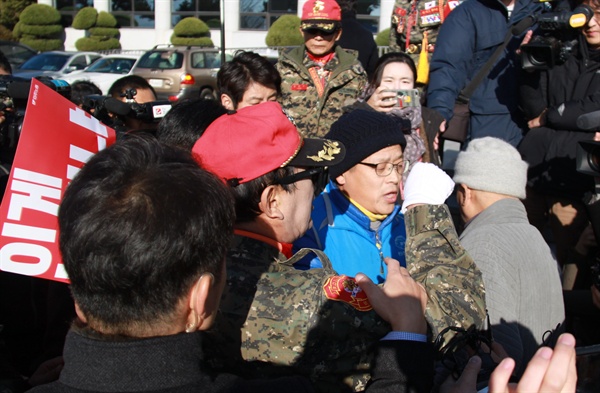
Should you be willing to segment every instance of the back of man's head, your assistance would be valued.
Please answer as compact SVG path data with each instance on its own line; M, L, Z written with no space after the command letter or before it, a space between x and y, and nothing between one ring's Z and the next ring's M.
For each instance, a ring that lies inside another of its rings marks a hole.
M355 10L357 0L336 0L341 9L342 13L351 11Z
M463 184L472 189L510 196L525 199L525 190L527 179L527 163L521 159L519 152L510 144L498 138L486 137L472 140L465 151L460 152L456 161L454 180L456 184Z
M107 93L107 95L114 97L112 98L122 99L121 95L125 93L126 90L131 89L146 89L151 91L156 98L156 93L154 89L144 78L137 75L128 75L117 80L112 84Z
M83 105L85 101L85 97L92 95L102 95L103 93L99 87L94 83L90 81L85 80L81 80L75 82L71 84L71 91L70 100L74 103L79 106Z
M256 53L248 51L239 51L231 61L225 63L220 69L217 75L217 89L219 97L223 94L229 95L235 109L239 103L242 99L244 94L251 82L253 82L272 89L276 91L279 96L281 93L281 77L275 66L264 57Z
M208 100L199 98L182 101L173 106L165 116L159 123L156 135L159 141L190 151L194 144L212 122L227 112L221 104L214 100Z
M60 246L64 264L70 279L74 300L91 326L101 327L100 331L133 336L141 327L169 323L176 309L195 281L204 273L212 273L218 282L221 275L224 257L231 237L234 219L233 201L224 184L213 175L199 167L188 152L161 144L154 140L132 136L96 154L83 168L67 188L59 210Z

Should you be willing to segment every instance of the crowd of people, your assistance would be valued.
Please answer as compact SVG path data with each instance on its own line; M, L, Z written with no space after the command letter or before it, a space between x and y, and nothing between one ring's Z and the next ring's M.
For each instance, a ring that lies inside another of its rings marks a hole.
M518 54L537 32L518 31L513 27L543 10L531 0L422 2L399 0L394 8L391 51L377 58L356 22L353 0L309 0L304 3L300 27L305 45L283 51L275 65L254 52L239 51L217 74L218 100L189 99L175 104L160 122L112 112L103 120L122 126L116 143L93 156L67 187L58 212L59 246L70 285L0 272L0 390L8 392L196 392L290 391L295 392L480 392L575 392L577 384L576 347L600 343L595 323L600 320L600 291L592 281L597 248L592 210L598 206L594 177L577 173L577 142L600 140L600 127L581 129L578 117L600 110L596 88L600 63L600 0L583 0L592 13L574 36L576 44L559 65L532 71L521 70ZM440 144L453 117L454 102L499 46L502 52L471 96L468 136L451 171L443 171ZM156 102L156 94L145 79L132 75L116 81L107 95L128 105ZM86 97L103 94L86 82L72 85L71 101L86 109ZM431 62L428 85L418 77L422 67L414 60ZM356 51L345 47L360 41ZM456 211L444 203L455 200ZM10 74L2 60L0 70Z

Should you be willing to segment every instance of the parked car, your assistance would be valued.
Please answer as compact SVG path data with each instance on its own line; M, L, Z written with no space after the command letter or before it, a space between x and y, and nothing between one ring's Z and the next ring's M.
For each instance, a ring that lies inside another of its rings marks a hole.
M85 80L93 82L102 90L103 94L107 94L110 87L117 79L130 74L134 65L139 59L141 55L134 55L121 54L117 55L108 55L99 59L82 71L75 71L61 78L69 83L77 81Z
M16 76L26 78L30 78L43 75L55 78L60 78L74 71L84 69L95 61L104 56L94 52L75 52L51 51L41 53L31 58L21 65L17 72L12 72Z
M131 73L144 77L155 90L159 99L166 99L170 101L176 101L186 98L201 97L207 99L216 99L216 75L221 65L221 53L219 49L213 48L186 46L159 45L143 54ZM228 55L226 60L230 60L232 55Z
M12 68L13 73L26 61L32 57L38 54L38 52L26 45L17 42L0 40L0 50L7 58Z

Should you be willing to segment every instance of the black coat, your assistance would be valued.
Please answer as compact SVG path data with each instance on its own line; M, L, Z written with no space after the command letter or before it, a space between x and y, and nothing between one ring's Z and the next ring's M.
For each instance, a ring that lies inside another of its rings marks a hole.
M581 174L576 171L576 149L579 141L592 140L595 130L581 130L577 125L578 116L600 110L600 51L590 52L582 35L580 35L575 51L567 59L565 63L546 71L540 71L526 75L521 86L521 106L528 120L537 117L546 107L545 126L529 130L519 146L519 151L530 166L528 176L528 185L538 192L561 197L581 198L585 192L593 190L593 180L591 176Z
M371 76L375 69L375 66L379 58L378 49L371 32L364 27L357 19L354 11L342 12L342 35L338 41L337 44L343 48L357 50L359 54L358 58L368 75Z
M58 381L31 389L31 393L134 392L176 393L201 392L287 392L314 392L308 379L302 376L290 376L269 380L243 380L233 375L212 373L205 363L202 342L206 337L200 332L141 339L124 339L109 341L86 330L68 332L63 356L65 364ZM433 348L430 343L392 340L378 342L372 374L373 379L365 391L373 393L430 392L433 378Z

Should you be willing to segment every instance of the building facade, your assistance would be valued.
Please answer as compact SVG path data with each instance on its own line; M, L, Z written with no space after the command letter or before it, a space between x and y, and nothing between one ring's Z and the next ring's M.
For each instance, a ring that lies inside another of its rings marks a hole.
M91 5L99 11L105 11L114 15L120 23L121 42L122 48L127 50L148 49L155 45L169 43L174 25L183 18L191 16L201 18L211 29L211 37L216 46L221 46L221 24L224 23L225 39L225 47L229 49L266 47L265 38L270 25L281 15L296 14L300 16L305 0L123 0L38 0L38 3L46 4L57 8L67 21L71 20L78 10ZM357 0L358 17L374 34L389 27L394 0ZM84 31L66 28L65 50L75 50L74 42L84 35Z

